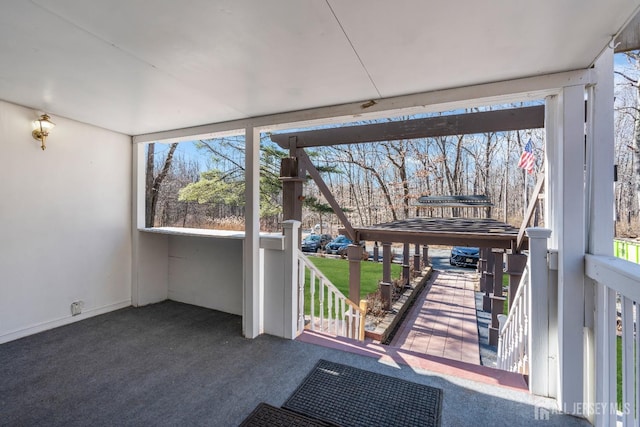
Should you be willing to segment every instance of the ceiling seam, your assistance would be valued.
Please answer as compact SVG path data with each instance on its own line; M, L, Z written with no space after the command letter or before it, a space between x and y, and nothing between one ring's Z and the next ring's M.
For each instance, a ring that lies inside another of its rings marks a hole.
M348 35L346 31L328 0L325 0L327 5L344 35L361 65L368 77L377 94L381 100L382 96L377 86L370 73L356 49L354 45Z
M159 70L157 66L149 62L130 51L120 46L114 42L103 37L93 32L54 10L39 3L35 0L31 0L35 6L52 15L71 26L89 35L96 40L121 52L141 63L154 69ZM167 75L171 74L165 73Z
M130 58L154 70L159 73L172 79L194 90L198 90L191 83L171 73L138 55L134 52L119 45L112 41L97 34L54 10L39 3L38 0L31 0L32 4L60 20L81 31L103 44L117 50ZM225 107L229 108L238 113L242 114L246 118L251 115L242 111L234 105L233 106L227 103ZM214 95L208 94L213 99L217 99Z

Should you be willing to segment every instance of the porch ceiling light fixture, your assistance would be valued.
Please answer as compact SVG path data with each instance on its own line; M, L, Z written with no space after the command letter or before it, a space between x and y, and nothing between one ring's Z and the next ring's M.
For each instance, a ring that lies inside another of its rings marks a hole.
M33 122L33 128L32 134L33 138L41 142L41 147L43 151L47 148L45 143L50 131L56 125L50 121L50 117L46 114L42 114L39 119Z

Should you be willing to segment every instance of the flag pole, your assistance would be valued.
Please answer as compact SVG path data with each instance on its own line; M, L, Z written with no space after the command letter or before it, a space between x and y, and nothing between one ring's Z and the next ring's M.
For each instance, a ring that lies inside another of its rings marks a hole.
M525 219L526 214L528 206L528 187L527 172L524 168L523 170L524 188L524 194L523 201L524 199L523 208L523 218Z

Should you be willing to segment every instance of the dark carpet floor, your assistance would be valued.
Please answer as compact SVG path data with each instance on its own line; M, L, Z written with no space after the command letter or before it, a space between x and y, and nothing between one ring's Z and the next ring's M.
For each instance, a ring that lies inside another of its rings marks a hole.
M480 425L505 426L533 424L536 405L550 404L522 393L417 371L405 366L386 366L375 359L299 342L264 335L252 340L241 337L241 317L189 305L168 301L140 308L126 308L0 345L0 426L238 426L262 401L277 407L282 406L320 359L331 361L443 389L442 426ZM575 418L553 414L544 426L565 425L586 425Z

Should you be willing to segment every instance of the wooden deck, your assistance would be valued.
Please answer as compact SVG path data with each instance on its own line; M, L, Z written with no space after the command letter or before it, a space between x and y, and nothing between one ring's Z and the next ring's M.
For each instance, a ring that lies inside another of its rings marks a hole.
M489 384L499 385L520 390L528 390L527 385L522 375L500 370L480 364L479 341L475 308L474 280L472 274L441 271L434 271L429 283L422 292L399 328L390 345L386 346L374 341L368 340L363 343L343 338L306 330L299 336L298 340L377 358L384 364L405 364L417 369L423 369Z
M398 330L390 345L394 347L420 354L442 357L452 360L480 365L478 332L475 308L474 282L470 274L441 271L434 271L429 284L423 291Z

